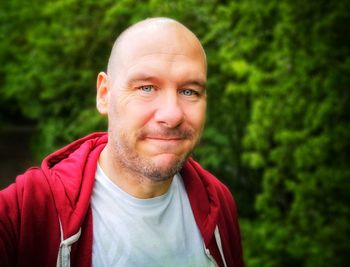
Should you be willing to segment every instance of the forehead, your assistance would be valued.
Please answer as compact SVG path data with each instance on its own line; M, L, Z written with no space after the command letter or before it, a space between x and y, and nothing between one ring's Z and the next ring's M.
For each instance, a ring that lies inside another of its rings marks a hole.
M206 64L205 55L202 47L196 36L192 32L181 26L171 24L169 25L152 25L145 27L139 27L125 34L118 44L114 57L115 66L114 71L119 74L130 71L140 66L151 68L147 71L151 71L153 65L165 64L168 67L172 67L177 64L178 68L180 63L185 64L187 68L193 67L206 74Z
M192 59L182 55L175 54L148 54L132 62L128 62L128 64L124 70L124 79L129 83L140 81L149 81L157 83L167 83L172 82L178 84L196 83L198 85L205 87L206 79L206 73L205 66L200 61Z

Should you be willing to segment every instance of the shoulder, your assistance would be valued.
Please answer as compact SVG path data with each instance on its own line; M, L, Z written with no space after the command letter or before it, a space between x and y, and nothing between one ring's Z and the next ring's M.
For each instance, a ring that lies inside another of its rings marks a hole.
M47 179L45 175L41 169L37 167L32 167L22 174L17 177L15 182L0 192L1 205L5 205L16 206L20 208L28 203L34 202L41 199L44 204L47 198L47 197L51 195L50 188Z
M52 262L56 259L51 255L56 255L60 240L58 219L53 196L46 176L40 168L31 168L24 173L16 178L16 182L0 192L0 265L11 266L17 261L20 266L22 261L30 265L36 266L40 265L49 258ZM49 247L48 244L54 244Z

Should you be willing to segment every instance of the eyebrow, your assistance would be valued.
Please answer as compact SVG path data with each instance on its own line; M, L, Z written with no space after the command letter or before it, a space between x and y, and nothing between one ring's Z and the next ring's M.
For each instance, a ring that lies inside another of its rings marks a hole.
M159 80L155 77L150 75L133 75L129 81L128 82L129 86L130 85L134 83L149 81L152 82L156 82Z
M204 89L206 88L206 81L204 80L199 80L193 79L195 80L190 80L183 83L180 85L183 86L192 85L200 87Z
M151 75L144 74L140 74L138 75L134 75L128 82L129 85L131 85L135 83L144 82L157 82L160 80L156 77ZM180 84L181 87L191 85L197 86L203 88L205 91L206 85L206 80L202 79L190 79Z

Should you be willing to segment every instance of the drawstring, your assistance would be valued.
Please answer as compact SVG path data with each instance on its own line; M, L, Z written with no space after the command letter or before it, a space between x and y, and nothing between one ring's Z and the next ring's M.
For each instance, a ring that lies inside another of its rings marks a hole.
M63 229L62 224L60 218L59 220L61 237L61 241L58 254L56 267L70 267L70 257L71 247L79 238L81 234L81 228L79 228L79 231L75 234L65 240L64 239ZM219 249L222 260L224 264L224 267L227 267L226 261L224 255L222 245L220 234L218 226L216 226L214 233L215 238Z
M227 266L224 255L223 250L221 239L218 226L216 226L214 233L214 234L216 241L217 244L220 252L223 263L225 267L227 267Z
M62 224L60 218L59 219L60 230L61 236L61 241L58 253L57 262L56 267L70 267L70 257L71 247L79 238L81 234L81 228L79 228L79 232L70 237L65 240L64 239L63 229Z

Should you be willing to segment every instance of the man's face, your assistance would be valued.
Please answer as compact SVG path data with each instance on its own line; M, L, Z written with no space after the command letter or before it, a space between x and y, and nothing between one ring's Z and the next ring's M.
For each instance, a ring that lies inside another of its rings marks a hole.
M157 40L146 41L141 45L139 40L129 43L120 59L119 65L113 81L110 85L107 98L108 106L109 138L108 145L113 154L114 160L118 161L118 165L137 174L158 181L168 179L178 172L189 155L199 141L205 120L206 100L205 86L206 76L205 60L202 51L188 40L182 43L165 33Z

